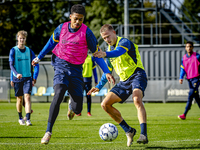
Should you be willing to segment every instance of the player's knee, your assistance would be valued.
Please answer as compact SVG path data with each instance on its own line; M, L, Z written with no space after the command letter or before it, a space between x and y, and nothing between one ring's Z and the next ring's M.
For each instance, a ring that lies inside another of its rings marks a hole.
M142 103L142 99L138 97L133 97L133 99L135 106L137 106L138 107L144 105Z
M24 98L26 101L30 101L30 94L26 94L25 93Z
M108 101L103 101L101 104L102 109L106 111L107 113L110 108L112 106L108 103L106 102Z
M101 104L101 106L104 110L105 105L102 101Z
M107 104L103 101L101 104L102 110L103 108L106 112L107 108Z
M84 108L80 105L75 108L71 110L73 110L75 114L80 114L82 112L82 108Z
M22 96L18 96L20 97L17 97L17 101L20 103L22 103L23 99Z
M81 113L83 108L82 104L74 103L72 105L72 110L73 110L75 114L80 114Z

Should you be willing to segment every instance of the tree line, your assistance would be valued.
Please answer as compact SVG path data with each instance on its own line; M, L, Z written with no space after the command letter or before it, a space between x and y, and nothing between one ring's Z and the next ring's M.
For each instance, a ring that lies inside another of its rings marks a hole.
M13 3L1 3L0 6L0 56L8 56L11 48L16 45L16 33L20 30L25 30L28 32L27 43L26 45L29 47L37 54L40 52L52 34L55 28L60 24L70 20L69 19L70 9L72 5L79 3L85 5L86 13L84 22L93 32L97 38L100 36L99 31L102 25L106 23L113 24L124 24L124 0L91 0L75 1L53 0L40 1L34 0L23 0L22 2L14 0ZM141 23L141 11L132 11L129 14L129 23L132 24ZM144 12L144 23L155 23L155 13L151 12ZM132 8L141 7L141 0L129 0L129 7ZM144 1L146 6L150 7L155 7L155 3L150 1ZM191 0L187 3L190 7L189 10L194 7L192 2L196 0ZM195 13L195 10L191 9L193 13L198 14L199 6ZM185 4L188 0L185 0Z
M27 43L26 45L32 49L37 55L46 43L52 34L55 28L60 24L70 20L69 19L70 9L72 5L79 3L85 4L86 14L84 22L93 32L97 38L100 36L99 31L101 26L106 23L113 24L124 24L124 0L86 0L81 2L79 1L61 1L51 0L51 2L45 2L31 3L30 0L23 0L23 2L16 3L8 3L2 4L1 2L0 9L0 56L8 56L11 48L16 45L16 33L20 30L24 30L28 32ZM131 18L130 23L140 23L140 12L135 12L130 14ZM129 7L140 7L140 0L129 0Z

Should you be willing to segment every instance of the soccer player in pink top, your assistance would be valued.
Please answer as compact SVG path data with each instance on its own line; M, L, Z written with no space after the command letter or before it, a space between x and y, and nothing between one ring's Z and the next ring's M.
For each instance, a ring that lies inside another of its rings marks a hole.
M200 104L199 93L198 89L200 84L200 74L199 70L200 60L200 55L197 53L193 51L194 45L193 47L193 42L189 41L186 44L185 48L187 52L188 53L184 55L182 59L181 66L181 68L179 82L181 85L183 82L183 78L185 74L186 74L189 85L190 90L189 91L188 100L185 108L185 112L177 117L181 119L184 120L186 119L186 116L191 107L193 99L194 97L200 109Z
M54 67L55 73L53 81L54 81L54 88L55 94L49 110L49 115L46 133L45 134L41 141L42 144L48 144L52 134L52 129L59 112L61 102L62 102L64 95L67 89L70 96L71 102L69 103L68 114L68 119L71 120L75 114L80 114L82 110L83 104L83 81L82 70L83 70L82 66L87 56L88 48L93 53L98 51L98 46L97 48L98 43L96 38L90 29L83 23L85 13L85 9L81 4L72 5L70 17L71 21L61 24L55 29L53 34L47 43L39 54L37 58L32 61L32 65L37 64L48 52L52 51L52 66ZM115 81L108 68L103 58L95 58L96 63L98 64L106 75L108 80L114 83Z

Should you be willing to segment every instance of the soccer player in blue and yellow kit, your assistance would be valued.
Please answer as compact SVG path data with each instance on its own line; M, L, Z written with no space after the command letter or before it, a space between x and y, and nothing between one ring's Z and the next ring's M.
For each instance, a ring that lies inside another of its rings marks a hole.
M114 86L106 96L101 105L104 110L109 114L111 118L115 121L122 127L126 134L127 138L127 146L130 146L132 144L133 138L136 133L136 130L128 125L121 115L119 111L115 108L113 106L114 103L123 103L131 94L135 105L137 109L138 117L140 123L141 131L140 137L137 141L137 143L141 143L145 144L148 143L147 133L146 116L146 112L142 100L147 83L147 79L145 71L143 65L141 61L140 56L137 45L132 43L131 41L125 38L118 37L112 26L108 24L106 24L101 27L100 33L104 41L108 43L108 48L106 52L101 51L94 53L94 57L100 57L98 58L106 57L108 66L112 71L113 67L120 78L120 82ZM90 90L87 94L91 94L93 92L97 92L106 84L107 80L104 73L98 85Z
M49 115L47 127L46 132L44 136L41 140L41 144L48 144L52 134L52 129L59 112L61 102L67 89L70 96L71 101L68 108L68 119L70 120L77 114L81 113L83 105L83 86L82 65L87 57L88 49L93 53L98 50L98 43L96 38L90 29L83 23L85 12L85 7L79 4L77 4L72 6L71 11L70 17L71 21L61 24L55 29L53 34L36 59L32 61L32 65L37 64L47 53L51 51L53 52L52 57L52 65L54 68L55 73L54 78L54 88L55 94L49 110ZM109 70L105 62L102 58L94 58L97 63L106 74L107 79L114 82L114 79Z

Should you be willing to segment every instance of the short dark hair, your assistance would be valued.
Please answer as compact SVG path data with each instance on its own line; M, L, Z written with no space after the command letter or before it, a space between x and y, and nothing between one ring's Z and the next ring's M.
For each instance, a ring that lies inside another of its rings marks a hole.
M191 44L193 48L193 42L191 41L187 41L186 44Z
M100 32L100 33L104 32L108 30L114 30L113 26L110 24L105 24L101 27Z
M71 9L71 14L76 13L81 14L85 16L85 9L83 5L79 4L76 4L72 6Z

